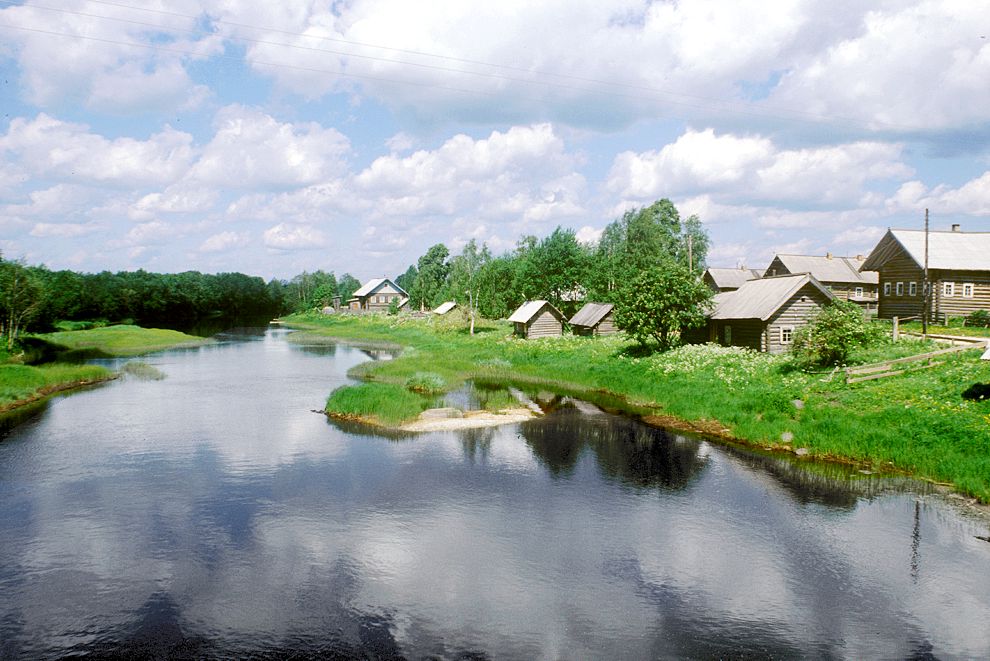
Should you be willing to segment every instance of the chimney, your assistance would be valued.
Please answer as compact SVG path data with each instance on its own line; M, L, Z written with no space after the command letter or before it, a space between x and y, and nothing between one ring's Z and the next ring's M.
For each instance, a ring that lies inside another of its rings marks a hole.
M954 232L959 232L961 227L960 224L952 224L951 227L951 231Z
M864 261L864 258L862 254L857 254L855 259L857 260L855 261Z
M832 253L828 252L827 251L825 258L831 260L833 256Z

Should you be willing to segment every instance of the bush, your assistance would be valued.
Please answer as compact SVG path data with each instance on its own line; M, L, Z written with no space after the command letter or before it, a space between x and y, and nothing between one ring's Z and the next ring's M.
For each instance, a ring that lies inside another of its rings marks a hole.
M873 346L884 341L887 332L881 325L871 324L857 305L846 301L837 300L822 309L812 317L808 325L798 329L795 333L792 351L798 363L805 367L838 365L846 362L850 353L857 348Z
M977 310L966 317L966 324L970 326L990 327L990 311L984 310Z
M441 375L430 372L417 372L407 379L405 385L409 390L423 394L434 395L443 393L447 384Z

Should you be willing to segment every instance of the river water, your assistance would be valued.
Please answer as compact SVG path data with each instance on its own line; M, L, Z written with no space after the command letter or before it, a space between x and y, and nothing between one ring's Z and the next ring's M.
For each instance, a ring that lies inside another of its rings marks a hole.
M804 471L782 459L765 458L648 428L630 419L568 405L522 425L391 439L337 426L313 411L367 354L349 346L300 347L285 341L285 331L258 329L222 335L217 345L145 357L167 376L154 382L129 378L54 400L0 440L0 659L70 656L157 657L540 659L755 658L990 658L990 530L985 523L932 495L877 479L851 479L832 470Z

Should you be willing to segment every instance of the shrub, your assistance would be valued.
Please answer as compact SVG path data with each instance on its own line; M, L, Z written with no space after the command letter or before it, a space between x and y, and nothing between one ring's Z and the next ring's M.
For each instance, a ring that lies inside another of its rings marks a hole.
M407 379L405 385L409 390L423 394L433 395L444 393L447 384L441 375L430 372L417 372Z
M973 312L966 317L966 324L970 326L990 327L990 311L984 310L981 309Z
M812 317L809 324L797 330L793 342L792 351L798 363L806 367L836 365L845 363L851 351L857 348L870 346L881 343L885 337L885 330L882 326L871 324L857 305L846 301L837 300L822 309Z

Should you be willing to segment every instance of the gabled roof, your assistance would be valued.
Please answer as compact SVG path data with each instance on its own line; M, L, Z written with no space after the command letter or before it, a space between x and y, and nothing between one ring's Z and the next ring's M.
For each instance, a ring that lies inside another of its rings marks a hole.
M448 301L441 304L433 310L433 313L441 315L445 314L453 309L457 305L455 301Z
M861 270L865 260L861 257L854 257L799 255L776 254L775 258L781 262L790 274L809 273L821 282L829 282L863 284L879 284L879 274L874 270L869 269Z
M581 310L574 315L569 322L572 325L593 327L599 323L605 316L611 312L614 304L589 302L584 305Z
M385 283L390 284L398 292L404 295L408 294L390 279L388 278L371 279L354 292L353 296L358 297L363 297L372 293Z
M834 295L812 275L806 273L780 276L774 276L745 282L738 290L717 294L712 298L716 306L710 316L713 319L758 319L764 322L771 317L796 293L803 287L809 284L821 291L827 299L834 300Z
M762 272L756 269L734 268L708 268L706 273L712 280L718 289L735 289L742 285L744 282L762 277Z
M548 306L555 313L558 318L562 318L562 316L556 308L544 300L537 300L535 301L528 301L518 308L509 319L510 322L521 323L528 323L544 306Z
M930 231L929 236L928 261L930 269L981 271L990 271L990 232ZM889 229L866 259L863 268L878 269L901 250L922 269L925 262L925 231L919 230Z

